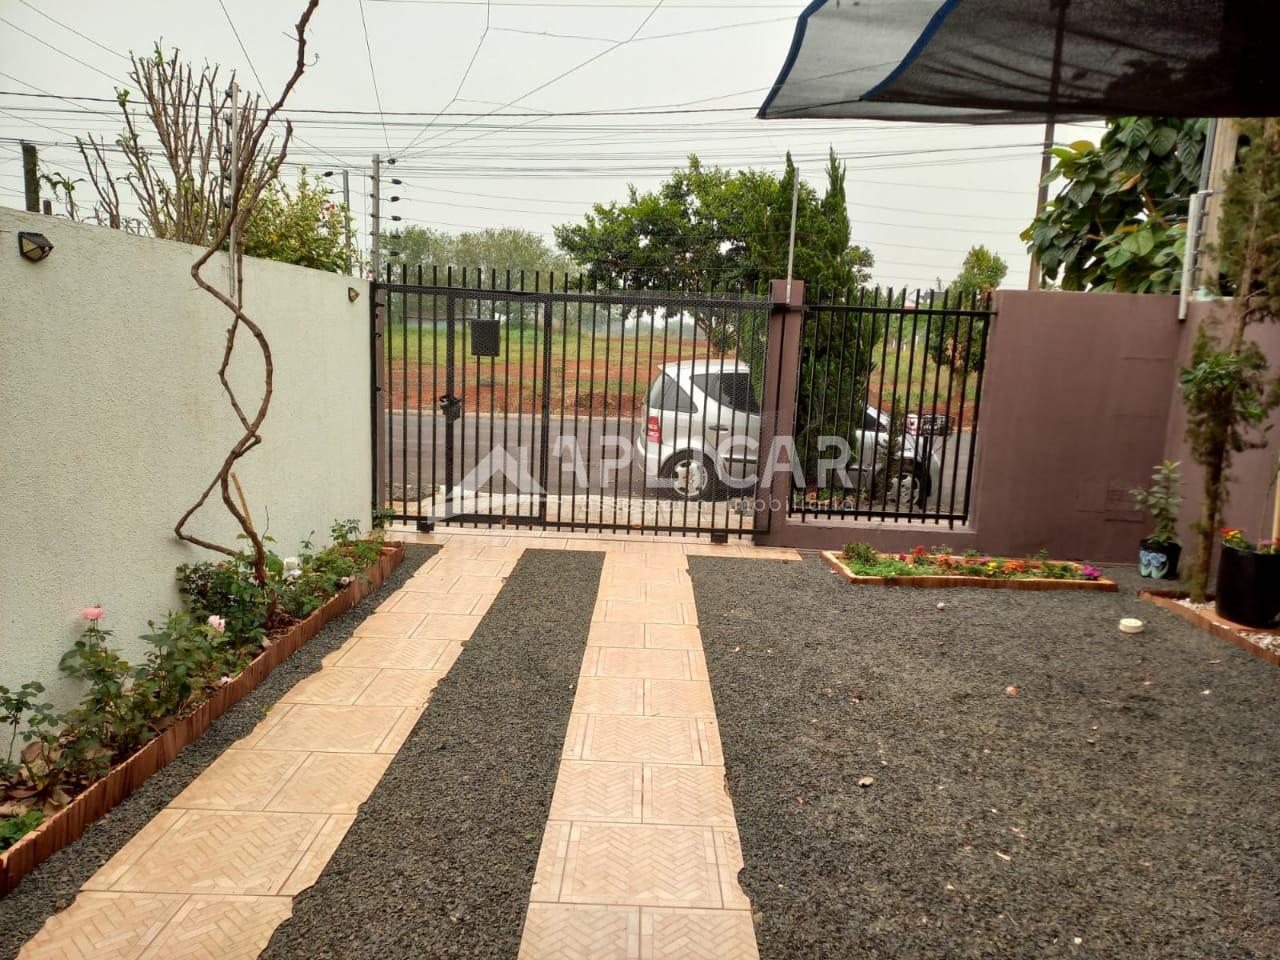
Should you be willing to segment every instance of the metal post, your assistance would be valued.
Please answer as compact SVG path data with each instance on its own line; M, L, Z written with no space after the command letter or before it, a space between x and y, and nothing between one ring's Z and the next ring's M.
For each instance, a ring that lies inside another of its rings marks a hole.
M231 162L231 222L229 236L229 271L231 282L231 296L239 305L241 294L241 286L238 268L239 230L239 171L240 129L239 94L238 83L233 79L231 83L231 107L232 113L230 150Z
M790 303L793 279L794 255L796 232L796 225L800 176L798 167L793 166L794 177L790 219L790 231L788 247L786 294L787 302Z
M346 262L347 274L351 275L353 263L352 259L353 247L353 241L351 229L351 214L349 180L349 172L344 168L342 174L344 209L344 229L346 241Z
M39 201L38 155L36 145L22 141L21 146L24 179L25 209L29 212L38 213L40 208Z
M381 260L380 249L380 155L374 154L372 158L371 247L371 262L373 278L376 282L380 276L380 266Z
M1054 142L1055 126L1053 119L1049 119L1046 123L1042 151L1042 158L1035 214L1036 218L1041 214L1047 204L1048 190L1048 183L1045 182L1051 166L1051 150ZM1033 252L1031 256L1028 290L1035 290L1040 288L1040 271L1038 259Z

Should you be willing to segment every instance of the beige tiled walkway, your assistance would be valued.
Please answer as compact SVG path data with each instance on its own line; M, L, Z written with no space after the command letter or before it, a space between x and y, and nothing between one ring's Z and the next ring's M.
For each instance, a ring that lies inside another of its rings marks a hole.
M322 670L299 682L263 719L251 734L228 749L89 880L69 908L51 918L19 954L21 960L92 958L99 960L253 960L290 912L292 897L315 881L425 706L433 687L451 666L524 547L501 539L459 538L451 541L356 629L352 638L324 659Z
M436 682L448 671L525 548L605 550L604 572L521 948L524 960L755 958L749 906L734 880L740 859L687 567L687 553L794 558L794 552L695 543L466 533L396 536L445 545L324 661L321 671L299 682L251 733L215 761L90 879L68 909L52 917L19 954L21 960L196 960L253 960L291 911L291 898L314 882L420 715Z
M533 888L520 953L521 960L749 960L757 957L750 906L735 879L742 862L731 800L726 792L722 754L687 563L688 552L795 559L794 552L630 541L606 554L595 611Z

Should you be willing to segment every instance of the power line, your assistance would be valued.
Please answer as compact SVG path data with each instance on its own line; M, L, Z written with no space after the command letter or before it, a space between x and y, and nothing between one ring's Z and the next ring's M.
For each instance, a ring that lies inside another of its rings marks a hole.
M358 4L367 56L375 99L379 113L382 113L382 107L370 41L365 13L364 0L358 0ZM384 123L383 130L388 155L391 151L388 134Z
M19 0L22 4L33 12L105 51L122 59L129 60L127 56L103 44L73 27L53 17L26 0Z
M115 83L123 82L116 77L59 48L6 19L0 17L0 23L4 23L30 38L64 57L73 61L105 77Z

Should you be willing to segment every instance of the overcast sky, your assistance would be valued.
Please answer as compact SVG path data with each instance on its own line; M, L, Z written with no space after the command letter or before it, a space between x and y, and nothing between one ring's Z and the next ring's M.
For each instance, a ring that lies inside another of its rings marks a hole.
M524 0L321 0L308 38L312 64L289 102L290 108L369 111L369 115L292 113L298 138L290 157L318 171L344 166L351 171L354 212L365 232L370 154L396 155L400 202L388 209L409 222L451 231L510 225L549 235L553 225L578 218L593 202L624 198L628 182L649 189L694 151L707 163L780 170L786 149L821 192L827 145L848 161L848 193L854 240L876 255L875 280L886 285L926 286L952 278L970 245L982 242L1011 264L1007 286L1025 286L1029 262L1017 235L1033 214L1042 127L981 127L853 122L759 121L752 116L782 65L803 1L666 0ZM65 144L78 132L114 133L120 126L113 104L21 97L15 92L110 98L128 70L126 55L160 39L191 57L237 70L243 86L275 93L291 71L294 53L289 34L304 4L282 0L0 0L0 205L23 206L18 137ZM72 176L82 170L74 147L41 146L42 161ZM523 112L632 111L640 109L702 111L632 116L520 117ZM1059 142L1098 136L1096 127L1059 127ZM443 112L445 117L392 115Z

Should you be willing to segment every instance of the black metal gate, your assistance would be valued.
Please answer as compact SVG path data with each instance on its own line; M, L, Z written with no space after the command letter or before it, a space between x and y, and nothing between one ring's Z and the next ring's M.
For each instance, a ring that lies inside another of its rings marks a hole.
M987 341L994 315L989 298L945 292L863 290L837 297L815 297L805 306L797 383L794 434L799 469L793 475L788 511L791 516L883 520L954 525L968 521L976 453Z
M730 287L705 292L603 290L576 279L541 275L400 267L375 289L374 356L379 385L373 402L378 437L374 500L403 522L678 534L747 535L754 530L760 392L764 377L769 298Z

